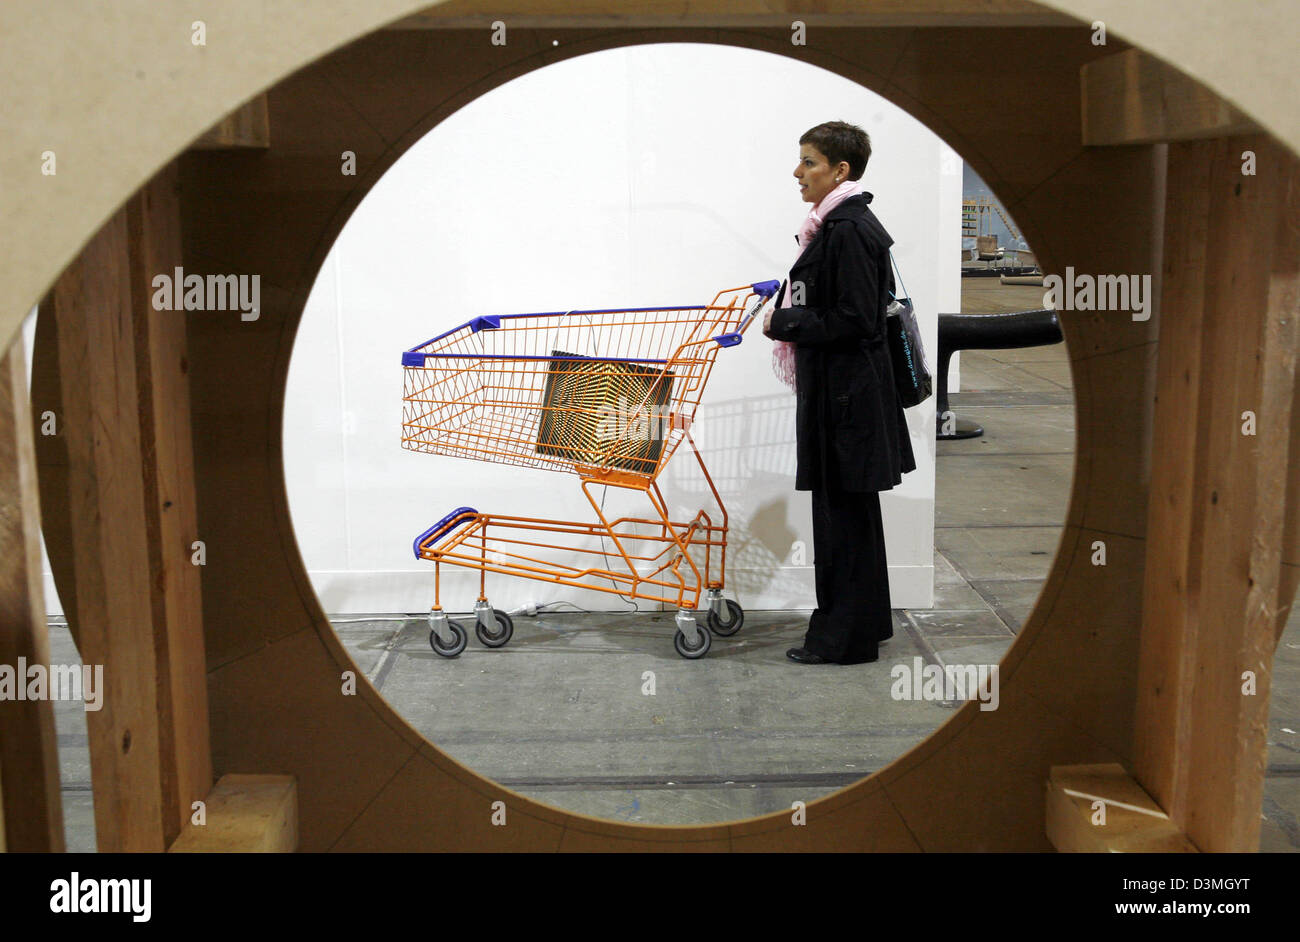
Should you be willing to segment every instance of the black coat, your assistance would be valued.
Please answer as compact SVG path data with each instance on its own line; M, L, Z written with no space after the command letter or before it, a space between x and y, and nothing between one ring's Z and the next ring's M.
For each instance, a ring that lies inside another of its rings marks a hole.
M862 193L846 199L828 215L789 273L790 286L804 285L803 305L774 310L768 337L795 343L797 463L796 490L833 488L853 492L888 490L901 482L901 475L916 469L902 406L897 396L885 330L885 311L893 285L889 253L893 241L868 206L873 194Z

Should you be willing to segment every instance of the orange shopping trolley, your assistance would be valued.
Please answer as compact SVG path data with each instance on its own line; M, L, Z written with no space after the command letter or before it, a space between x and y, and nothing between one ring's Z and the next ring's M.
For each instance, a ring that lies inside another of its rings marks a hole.
M492 572L662 603L677 609L674 643L680 656L695 659L708 653L712 635L733 636L744 622L740 604L724 598L727 533L727 512L689 431L719 349L738 345L754 317L773 299L780 283L770 280L720 292L707 305L480 316L403 353L404 386L402 446L414 451L576 474L597 522L582 522L486 513L467 506L458 507L417 536L413 544L414 557L435 563L435 599L430 616L430 644L438 655L454 658L465 649L469 635L440 606L442 564L479 570L479 594L474 610L476 635L486 647L502 647L512 638L513 626L508 613L492 608L486 597L486 574ZM716 504L716 518L704 507L687 520L673 520L656 480L683 440L691 446ZM650 509L645 516L608 519L594 487L625 489L643 494ZM707 592L707 630L695 619L702 591Z

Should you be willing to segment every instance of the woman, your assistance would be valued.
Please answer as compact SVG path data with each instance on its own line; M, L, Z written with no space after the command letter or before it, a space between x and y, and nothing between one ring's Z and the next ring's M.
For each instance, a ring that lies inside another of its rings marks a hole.
M765 318L764 333L778 342L774 356L777 372L796 387L797 490L811 490L817 603L802 646L786 652L789 659L806 664L870 662L878 658L878 643L892 636L892 619L879 491L893 488L915 465L902 407L897 397L885 333L885 310L893 283L888 249L894 242L868 207L873 197L858 185L871 153L869 137L859 128L839 121L814 126L800 138L800 161L794 172L804 201L813 204L796 240L801 249L776 308Z

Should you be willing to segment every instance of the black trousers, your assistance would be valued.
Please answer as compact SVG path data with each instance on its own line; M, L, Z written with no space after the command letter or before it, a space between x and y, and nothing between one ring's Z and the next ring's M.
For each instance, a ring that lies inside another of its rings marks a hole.
M803 648L830 661L848 664L877 660L879 642L892 637L893 629L885 543L878 492L851 493L833 489L813 489L812 495L814 554L817 606L811 617Z

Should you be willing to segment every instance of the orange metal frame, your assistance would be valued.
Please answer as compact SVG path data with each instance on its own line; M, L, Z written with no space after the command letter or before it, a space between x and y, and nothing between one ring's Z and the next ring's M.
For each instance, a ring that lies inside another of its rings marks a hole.
M688 522L670 521L666 503L655 481L632 482L631 475L594 474L581 476L581 488L599 519L599 524L484 513L467 513L444 532L430 536L419 544L419 557L435 562L435 610L440 610L440 564L445 563L481 570L479 599L485 599L487 571L663 603L679 608L698 608L701 589L725 587L728 520L726 508L690 435L686 436L718 506L721 520L717 525L703 508ZM644 493L656 514L656 518L620 517L610 520L590 491L592 484L627 488ZM600 556L606 565L576 566L530 553L540 550L558 551L566 555ZM581 545L579 541L608 538L614 545L614 552ZM628 545L635 541L663 547L653 554L633 552ZM520 533L551 533L558 543L523 538ZM609 567L610 556L621 559L626 568L623 572ZM632 532L631 527L657 528L658 532ZM641 573L639 566L658 564L649 573ZM566 543L561 540L565 536L579 539Z
M735 344L769 300L747 287L719 292L710 305L686 309L580 312L509 316L466 326L409 353L427 357L423 366L407 364L402 445L413 450L576 473L598 523L469 512L416 543L416 554L435 563L435 611L441 611L441 565L445 563L480 571L479 601L486 600L486 575L491 572L663 603L681 609L698 609L702 590L725 587L728 511L689 430L724 334ZM624 436L542 454L538 432L549 407L553 421L590 422L605 415L589 404L545 405L545 389L571 376L591 379L593 363L611 384L633 384L641 396L628 411L640 415L659 407L668 412L662 446L655 457L639 456L640 440ZM690 445L717 507L718 521L704 508L688 521L673 521L656 478L683 439ZM591 491L596 484L644 493L654 516L609 518ZM548 350L584 347L591 353L555 357ZM672 389L671 401L654 406L656 396L667 399L664 382ZM628 462L646 465L642 470L626 470Z

